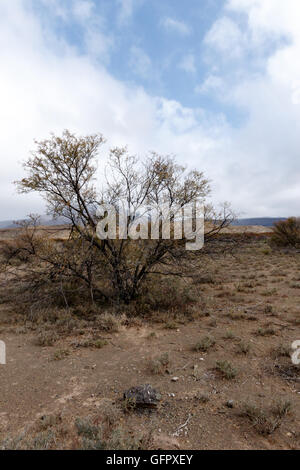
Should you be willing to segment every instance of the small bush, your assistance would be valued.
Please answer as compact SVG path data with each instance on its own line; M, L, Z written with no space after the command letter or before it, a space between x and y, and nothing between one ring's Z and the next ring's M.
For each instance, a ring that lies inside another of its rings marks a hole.
M50 428L60 424L60 423L62 419L60 414L57 415L54 414L50 415L42 415L38 423L38 428L40 431L44 431Z
M262 328L259 328L256 333L260 336L271 336L276 334L276 330L272 327L266 327Z
M228 313L228 317L232 320L242 320L246 318L245 314L241 312L237 311L233 311Z
M242 341L238 343L236 347L237 347L237 353L241 354L245 354L245 355L249 353L251 346L249 343L246 343Z
M120 426L113 430L109 439L106 443L106 449L113 450L123 450L127 451L132 450L144 450L148 448L151 442L151 433L149 436L130 434L127 430Z
M168 321L165 325L164 327L165 329L174 330L178 329L178 327L177 323L172 321Z
M49 430L38 433L33 439L29 446L31 450L47 450L54 446L56 441L55 436L55 434L53 430L49 429Z
M270 304L266 304L263 311L266 314L272 314L273 312L273 306Z
M246 416L251 422L253 426L259 434L266 435L272 434L281 424L283 418L287 415L291 408L291 403L285 400L281 400L274 403L270 409L261 408L254 404L250 403L245 403L242 408L242 416Z
M164 373L166 369L169 364L169 357L168 353L163 353L162 355L154 359L149 360L148 365L148 369L151 374L156 375Z
M291 217L284 221L280 221L275 223L273 229L273 233L271 239L271 243L276 246L281 247L289 247L287 246L295 247L300 244L300 218Z
M210 398L208 394L200 392L198 392L195 397L200 403L204 404L209 402Z
M151 435L147 438L141 434L138 438L135 434L130 433L122 427L120 426L113 428L107 435L107 430L105 431L101 426L97 426L89 419L83 419L77 418L75 424L78 435L82 438L81 448L85 450L137 450L146 449L150 443Z
M38 335L35 342L38 346L53 346L58 339L59 338L57 334L55 332L51 331L43 331L38 334Z
M157 336L156 332L153 331L149 333L147 337L147 338L151 340L152 339L158 338L157 337Z
M99 315L96 320L96 324L99 329L104 331L111 332L118 332L120 328L123 318L120 318L116 315L114 315L110 313L105 313Z
M260 295L261 295L266 297L275 295L277 293L277 289L275 288L271 288L273 289L268 289L261 292L260 291Z
M86 418L86 419L77 418L75 422L75 426L78 434L82 439L82 448L85 450L101 450L105 449L102 437L102 430L100 427L96 426L92 423L90 419Z
M70 352L69 350L65 349L60 349L62 350L57 350L53 355L52 359L55 361L59 361L69 356Z
M73 346L77 347L90 348L100 349L107 345L108 344L107 340L101 338L91 339L93 338L73 343Z
M200 284L214 284L216 283L216 279L209 273L205 274L199 274L194 276L193 278L193 282L195 285Z
M215 366L216 370L220 372L225 379L230 380L237 376L237 370L232 366L230 362L225 360L226 361L217 361Z
M268 247L263 248L261 249L261 253L265 255L270 255L271 253L271 249Z
M233 331L229 330L227 330L223 337L225 339L235 339L236 337L236 336Z
M280 400L276 402L275 402L272 407L271 410L272 414L276 417L281 419L285 416L291 411L292 405L290 401L288 400Z
M205 352L209 349L215 345L215 339L208 336L205 337L203 337L200 341L196 343L193 349L198 352L200 351Z
M281 357L290 357L291 353L290 351L290 347L286 345L281 344L277 346L277 347L273 349L272 353L272 357L275 359L277 359Z
M112 426L119 422L121 417L121 412L119 408L115 405L113 401L107 398L105 398L101 400L100 410L102 423L103 423L109 426Z

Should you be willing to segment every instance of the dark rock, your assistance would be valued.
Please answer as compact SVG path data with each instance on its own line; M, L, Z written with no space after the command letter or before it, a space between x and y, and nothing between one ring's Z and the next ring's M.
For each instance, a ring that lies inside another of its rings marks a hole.
M124 393L124 400L128 400L132 402L137 407L156 407L161 399L160 393L153 388L150 384L146 384L141 386L133 387Z
M234 400L229 400L226 402L226 406L229 408L234 408Z

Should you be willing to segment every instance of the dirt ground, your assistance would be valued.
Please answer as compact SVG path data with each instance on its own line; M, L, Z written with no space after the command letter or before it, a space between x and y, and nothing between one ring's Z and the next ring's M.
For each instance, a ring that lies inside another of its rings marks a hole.
M144 447L155 449L300 449L300 367L293 364L289 355L292 342L300 339L300 253L272 251L264 240L246 244L233 256L229 254L218 260L212 260L207 268L210 275L198 284L199 299L193 320L177 316L168 320L139 322L129 326L121 325L118 331L102 333L103 348L79 347L76 341L82 341L89 332L59 338L52 346L36 345L36 333L19 324L9 323L5 304L0 306L0 339L7 344L7 365L0 365L0 448L79 448L82 444L81 438L86 432L79 432L75 419L87 420L94 425L109 423L107 428L117 426L123 433L121 448L134 448L133 442L126 444L128 439L144 436ZM156 409L133 409L125 407L122 398L124 392L131 387L149 383L161 393L161 402ZM90 433L95 441L95 430Z

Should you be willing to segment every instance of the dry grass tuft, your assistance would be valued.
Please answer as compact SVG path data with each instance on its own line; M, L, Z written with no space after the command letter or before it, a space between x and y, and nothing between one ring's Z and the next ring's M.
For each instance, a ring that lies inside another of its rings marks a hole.
M216 342L214 338L207 336L205 336L197 342L193 348L193 350L198 352L200 351L205 352L207 351L214 346Z
M219 372L220 372L222 376L228 380L230 380L236 377L238 372L236 368L234 368L230 362L226 360L222 360L224 361L217 361L216 364L215 369Z
M274 403L270 409L259 407L252 403L246 403L242 405L242 410L241 415L245 416L249 419L253 426L259 434L266 435L270 435L280 426L283 419L291 410L291 402L287 400L281 400Z

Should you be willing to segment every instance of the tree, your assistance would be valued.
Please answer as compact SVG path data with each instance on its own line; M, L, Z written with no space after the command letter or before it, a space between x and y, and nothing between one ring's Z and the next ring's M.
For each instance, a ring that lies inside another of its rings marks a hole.
M51 267L51 274L56 283L60 280L61 290L66 280L75 279L89 290L93 301L99 297L116 299L128 303L139 295L142 285L149 276L161 275L168 276L189 276L199 265L199 252L190 252L185 249L186 239L165 239L160 225L158 239L135 239L131 236L123 239L118 232L116 239L100 239L97 233L97 225L105 216L104 212L97 216L97 210L104 205L115 208L117 215L120 215L120 200L125 208L128 227L135 227L137 233L141 227L141 219L149 218L149 207L158 209L160 224L162 215L161 207L169 206L171 218L170 231L174 238L177 212L198 200L205 205L205 220L207 224L205 238L206 244L231 222L232 214L228 206L223 207L223 212L217 213L205 202L210 192L209 183L203 173L195 170L187 172L185 168L177 164L173 158L153 153L142 161L135 156L129 155L127 148L114 148L110 150L105 185L103 191L97 191L95 178L97 153L105 141L102 135L91 135L84 137L79 137L65 130L61 137L53 135L49 139L36 143L36 149L24 165L28 176L17 183L19 190L24 193L38 192L46 199L49 214L55 217L62 216L70 223L70 241L60 246L39 241L39 248L34 250L31 256L40 261L44 267Z

